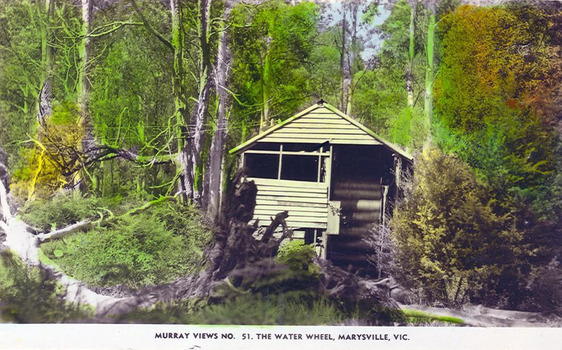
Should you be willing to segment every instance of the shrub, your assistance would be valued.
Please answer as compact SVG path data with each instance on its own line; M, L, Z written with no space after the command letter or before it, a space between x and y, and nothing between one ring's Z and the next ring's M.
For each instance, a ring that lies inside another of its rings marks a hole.
M36 200L29 203L21 210L22 219L27 223L42 231L47 231L52 229L59 228L78 222L85 219L98 216L102 209L103 205L102 200L94 197L84 197L75 193L68 195L59 195L50 200Z
M310 298L297 298L279 295L275 296L258 294L251 294L228 300L220 304L210 305L200 310L193 320L197 323L210 324L266 325L334 325L342 322L348 317L332 302L322 297Z
M522 308L527 310L536 311L540 311L546 314L553 313L562 318L562 291L560 287L562 284L562 268L558 260L554 259L547 265L532 269L527 287L529 291L529 298L523 303Z
M21 158L14 170L12 186L12 191L17 198L23 199L46 198L62 188L76 185L74 176L62 174L73 174L79 167L80 160L79 151L85 131L81 121L81 110L77 104L70 102L63 102L56 105L51 114L45 119L45 128L40 128L36 140L31 148L22 151Z
M278 252L276 260L280 263L286 265L293 271L302 273L306 275L317 275L320 269L313 262L313 258L316 257L316 253L312 245L307 245L298 240L294 240L281 246Z
M478 183L474 174L468 166L453 157L447 156L436 150L426 150L417 163L412 192L408 196L408 200L396 209L392 222L393 236L396 245L397 278L404 286L422 291L424 297L431 302L439 301L451 307L469 301L471 296L482 297L489 293L497 292L500 294L504 292L495 290L502 280L509 266L516 263L517 245L521 239L520 233L515 229L512 218L508 215L501 216L496 214L484 187Z
M336 304L322 297L310 298L296 298L289 296L266 296L259 294L248 294L232 299L223 299L220 303L201 305L201 300L190 299L164 303L160 302L150 309L138 309L119 318L119 322L205 324L267 325L330 325L341 324L348 317L339 310Z
M312 245L306 245L297 240L281 245L274 263L266 261L254 265L251 269L257 268L255 273L251 272L244 275L245 280L242 288L247 288L254 293L261 293L265 295L276 295L290 293L294 293L300 295L305 295L318 292L320 276L320 268L312 261L316 254Z
M65 289L55 281L47 270L40 268L30 268L23 264L21 260L7 251L1 252L0 269L0 318L6 321L21 323L64 322L83 319L89 316L89 310L78 305L68 303L64 301Z
M210 233L201 222L201 218L194 208L164 204L152 208L135 216L125 216L104 227L97 227L90 231L43 244L42 248L48 258L53 260L66 272L75 278L96 286L113 286L123 284L131 288L136 288L170 282L179 277L196 271L202 267L203 251L210 239Z

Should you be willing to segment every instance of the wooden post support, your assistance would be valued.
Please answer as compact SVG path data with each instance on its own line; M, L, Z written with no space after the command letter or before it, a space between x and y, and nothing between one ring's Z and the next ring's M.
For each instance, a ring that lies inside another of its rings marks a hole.
M395 197L395 203L399 198L399 193L401 185L402 162L402 160L399 155L395 154L394 153L395 165L395 182L396 186Z
M341 208L341 201L329 201L328 213L327 224L327 234L340 234Z
M283 144L281 144L280 147L279 155L278 170L278 174L277 179L281 179L282 164L283 152Z
M322 231L322 245L321 249L320 256L322 259L326 259L327 257L327 247L328 235L326 230Z

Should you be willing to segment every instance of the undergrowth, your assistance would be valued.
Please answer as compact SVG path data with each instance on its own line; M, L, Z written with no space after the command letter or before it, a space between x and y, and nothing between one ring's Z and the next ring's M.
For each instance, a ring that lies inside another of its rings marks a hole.
M96 226L87 232L75 234L42 244L41 248L47 258L53 261L66 273L88 284L101 287L123 285L132 289L138 289L147 286L171 282L181 276L197 272L203 265L203 252L210 240L210 231L202 222L201 216L195 208L171 203L162 203L134 216L125 215L104 226Z
M158 303L150 309L138 309L119 319L123 322L166 323L248 325L334 325L355 323L363 325L383 324L387 325L405 321L391 311L385 310L376 303L366 300L343 300L332 298L325 294L320 287L321 273L319 266L314 263L314 247L294 241L283 245L275 259L258 262L228 277L227 283L218 284L209 299L194 299L163 303Z
M334 302L322 297L316 297L302 298L283 295L270 296L257 294L249 294L218 304L207 306L194 316L195 323L204 324L262 325L333 325L341 323L350 316L341 311Z
M74 322L85 319L92 315L92 310L88 307L69 303L64 300L66 290L62 285L54 280L52 275L47 270L36 267L28 267L17 257L8 251L3 251L0 258L0 319L4 322L29 323L43 323Z
M209 304L199 301L195 304L193 300L182 300L173 302L159 303L149 309L138 309L119 318L119 322L150 323L206 324L241 325L334 325L343 323L349 316L342 312L335 303L325 298L319 297L305 299L288 296L268 296L249 294L233 299L227 299L215 304Z
M78 194L72 194L68 195L59 195L49 200L41 199L30 202L20 210L23 221L43 232L67 226L88 218L95 218L101 215L106 215L104 207L112 203L108 200L104 200L94 197L83 197Z
M402 309L409 323L413 323L414 325L431 324L437 323L461 325L465 323L462 319L454 317L448 316L442 316L434 315L429 313L416 310L406 309Z

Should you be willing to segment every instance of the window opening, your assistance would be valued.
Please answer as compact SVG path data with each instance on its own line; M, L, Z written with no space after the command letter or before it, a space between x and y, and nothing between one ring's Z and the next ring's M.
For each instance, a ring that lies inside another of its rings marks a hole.
M313 157L294 155L283 155L282 162L281 174L280 178L284 180L311 181L317 182L318 180L319 158Z
M286 180L316 182L322 183L326 181L327 164L330 150L329 146L321 144L317 145L295 144L263 143L258 146L248 150L244 153L244 164L248 169L248 173L250 177ZM311 150L310 146L315 146Z
M279 159L280 155L276 154L255 154L247 153L244 158L245 162L245 165L248 169L249 176L259 178L278 179L279 165Z

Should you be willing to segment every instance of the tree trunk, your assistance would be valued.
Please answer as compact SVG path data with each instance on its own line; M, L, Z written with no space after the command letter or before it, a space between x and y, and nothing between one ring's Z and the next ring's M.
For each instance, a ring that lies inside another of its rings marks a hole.
M54 48L49 42L51 39L51 31L52 23L55 12L55 0L45 0L44 3L38 1L38 6L45 8L39 10L40 15L45 10L46 17L44 25L41 28L41 55L42 65L45 69L42 81L42 86L39 94L38 103L38 110L37 119L40 125L44 127L46 126L45 118L52 113L51 101L52 103L52 84L54 65Z
M266 45L265 51L265 55L263 61L263 69L261 81L262 97L262 110L260 122L260 131L262 131L269 127L270 122L269 115L270 90L271 78L271 62L269 50L269 44Z
M192 140L189 136L188 124L190 120L187 106L187 102L185 90L185 77L183 64L184 58L183 54L184 32L182 25L182 0L170 0L171 24L171 33L172 40L169 41L162 35L149 23L141 10L135 0L129 0L140 17L146 29L166 46L172 50L173 58L172 81L172 92L174 103L174 112L169 129L170 133L175 136L177 152L176 173L178 184L178 188L177 193L181 201L186 202L190 201L193 197L193 183L194 181L192 173L193 166L192 147Z
M427 43L426 47L427 55L427 61L425 83L425 97L424 102L425 118L424 123L428 134L426 142L431 143L432 138L431 131L433 101L432 89L433 91L434 73L434 39L436 22L434 10L430 9L431 12L428 25L427 36Z
M358 27L358 17L359 3L354 2L350 3L351 19L352 19L351 26L351 40L349 50L347 54L347 74L346 78L347 90L346 95L345 114L350 115L352 111L353 79L354 74L353 67L354 63L356 59L359 54L358 46L359 44L357 39Z
M81 124L84 130L84 137L81 143L82 150L86 150L94 146L95 142L93 135L93 126L88 116L87 104L88 102L88 94L90 86L88 79L88 62L91 43L89 36L91 29L93 10L93 0L81 0L82 22L81 34L82 38L78 50L81 66L76 87L77 97L77 101L82 113L81 116ZM79 171L73 179L74 184L73 188L76 189L80 188L84 193L87 188L85 181L87 171ZM91 178L94 187L96 182L95 178Z
M191 143L188 135L188 131L185 126L189 120L184 88L183 53L183 47L184 37L182 28L181 7L181 0L170 0L170 4L172 21L172 40L171 44L173 52L173 68L172 87L174 103L175 126L173 130L175 134L179 156L177 173L179 177L178 184L178 192L182 201L186 202L193 198L193 183L192 170Z
M91 30L92 17L93 13L93 5L92 0L81 0L82 8L82 24L81 37L82 37L79 48L79 55L81 67L76 89L77 89L77 100L82 109L85 110L89 88L89 82L87 76L87 71L89 54L91 43L89 36L88 36Z
M192 121L194 125L194 130L192 148L192 164L191 175L194 180L193 187L193 196L195 201L200 204L200 182L199 180L201 172L201 156L205 138L205 125L207 120L209 99L210 87L211 52L210 41L210 16L212 0L199 0L199 14L198 29L200 50L199 55L199 87L197 103Z
M415 20L417 7L417 3L415 0L410 2L411 10L410 16L409 33L409 54L408 61L406 69L406 87L408 98L408 106L412 109L414 105L414 101L413 80L412 72L415 54Z
M263 46L264 54L262 60L261 88L262 98L262 106L260 122L260 132L264 130L269 127L270 123L270 113L269 109L270 105L272 77L271 66L271 60L270 53L272 41L272 37L268 36L266 39L264 47ZM274 18L271 18L268 23L268 31L275 26L275 22Z
M217 119L217 123L210 150L208 171L206 173L206 203L207 215L214 222L218 222L219 218L222 188L223 160L227 123L227 107L229 102L226 87L228 80L230 69L230 52L228 46L228 36L224 25L228 18L230 11L230 5L227 0L223 15L223 23L220 34L219 44L215 72L215 90L218 97Z
M347 33L346 8L346 4L342 2L342 11L341 32L341 36L340 61L340 68L342 76L341 85L340 110L345 110L347 105L347 98L349 90L350 72L346 63L347 51L346 41Z

